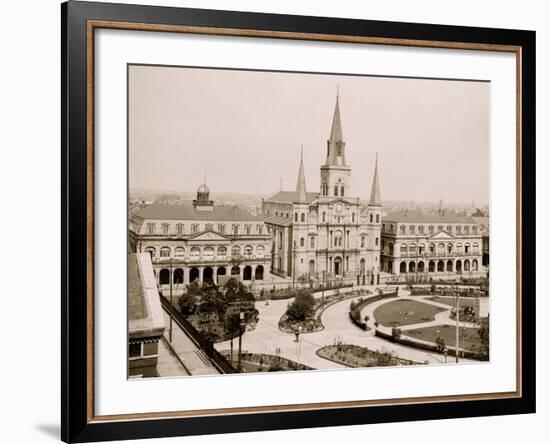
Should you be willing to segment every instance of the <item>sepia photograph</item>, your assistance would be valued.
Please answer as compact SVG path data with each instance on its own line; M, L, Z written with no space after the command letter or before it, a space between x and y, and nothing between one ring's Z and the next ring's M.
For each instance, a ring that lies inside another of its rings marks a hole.
M170 377L391 367L430 365L461 365L490 363L489 221L490 217L491 82L485 80L399 77L342 73L289 72L220 68L129 64L127 68L128 180L128 241L127 288L128 378Z

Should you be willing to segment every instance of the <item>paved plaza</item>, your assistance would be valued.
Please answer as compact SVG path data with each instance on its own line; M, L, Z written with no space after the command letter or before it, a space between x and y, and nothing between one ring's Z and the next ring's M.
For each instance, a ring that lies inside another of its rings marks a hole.
M345 366L319 357L315 352L321 347L334 344L339 341L343 343L357 345L381 352L392 353L400 358L433 364L441 364L445 362L445 357L440 354L421 350L390 342L374 335L374 321L373 312L379 305L402 298L412 299L444 308L448 310L450 306L431 301L426 297L411 297L409 292L400 288L397 297L383 300L367 305L360 316L370 316L368 324L371 330L363 331L352 323L349 318L349 310L350 302L359 299L361 296L344 300L328 307L322 315L322 322L325 328L321 331L301 334L299 343L295 342L295 334L285 333L279 330L278 324L288 305L293 299L270 301L268 305L264 302L260 301L256 303L256 307L259 311L259 321L255 328L246 332L242 339L242 349L247 352L268 354L275 355L278 349L282 357L295 361L317 369L326 369L345 368ZM455 325L455 321L449 318L449 311L438 313L434 321L410 325L402 329L409 328L413 329L438 324L448 324ZM229 341L219 343L215 345L218 350L228 350L230 346ZM461 326L471 327L471 324L461 322ZM461 358L460 362L477 362ZM448 363L455 362L449 358ZM238 341L234 341L235 347ZM370 289L376 291L374 287Z

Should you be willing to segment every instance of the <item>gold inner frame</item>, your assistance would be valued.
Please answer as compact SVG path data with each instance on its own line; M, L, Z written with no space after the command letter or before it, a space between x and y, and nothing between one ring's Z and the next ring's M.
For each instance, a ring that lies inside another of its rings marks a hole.
M126 420L226 415L297 411L411 404L518 398L522 396L522 344L522 294L521 290L522 274L521 264L522 250L521 228L522 224L521 204L522 200L521 180L522 176L522 135L521 131L522 115L521 101L522 81L521 73L522 61L522 46L475 43L435 41L404 39L272 31L155 24L92 20L87 20L87 217L87 415L87 423ZM224 408L160 412L150 412L95 416L94 411L94 203L94 31L99 28L141 31L188 33L195 34L302 40L434 48L455 49L514 53L516 57L516 272L516 391L476 394L399 398L379 400L344 401L332 402Z

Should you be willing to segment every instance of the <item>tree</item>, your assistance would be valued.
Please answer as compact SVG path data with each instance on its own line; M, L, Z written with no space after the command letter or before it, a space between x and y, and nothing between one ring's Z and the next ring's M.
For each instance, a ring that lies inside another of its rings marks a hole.
M489 360L489 317L479 319L479 325L477 329L477 332L480 338L481 342L481 351L484 360Z
M436 342L437 349L439 352L443 352L445 349L445 343L444 339L440 336L439 335L436 339L435 344Z
M289 319L300 322L304 321L312 316L314 312L314 307L315 301L313 297L309 291L305 290L298 292L296 297L294 301L288 305L286 313Z
M392 340L396 341L400 339L401 337L401 329L396 327L393 327L392 330Z
M185 316L190 315L194 313L197 306L198 299L195 293L186 292L180 297L178 301L180 313Z

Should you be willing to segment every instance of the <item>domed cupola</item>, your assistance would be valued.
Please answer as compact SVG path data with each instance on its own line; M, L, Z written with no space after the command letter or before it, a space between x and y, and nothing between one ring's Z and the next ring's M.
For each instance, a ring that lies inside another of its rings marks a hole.
M214 202L209 199L209 194L210 192L208 187L206 184L206 177L205 182L197 188L197 198L192 202L196 210L205 211L213 211Z

